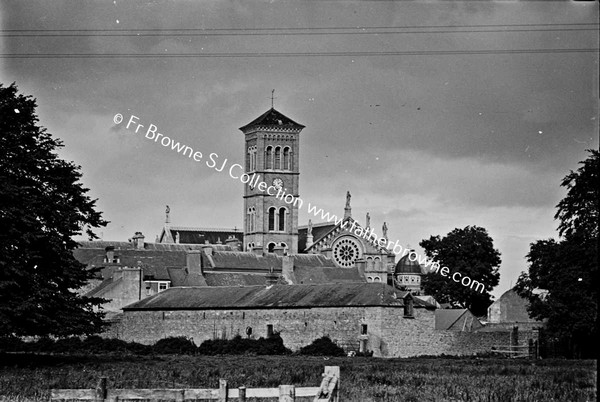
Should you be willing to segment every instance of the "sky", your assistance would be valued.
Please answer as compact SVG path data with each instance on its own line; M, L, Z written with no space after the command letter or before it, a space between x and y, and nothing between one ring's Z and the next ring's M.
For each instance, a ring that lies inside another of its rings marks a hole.
M168 204L173 226L243 228L243 185L226 174L186 158L125 128L127 119L134 114L143 125L156 124L158 131L207 155L213 152L235 164L243 161L244 137L238 129L271 108L271 89L275 89L274 108L306 127L300 135L300 198L342 217L346 191L351 191L353 216L363 225L367 211L376 230L386 221L389 237L422 252L419 241L471 225L485 227L501 254L500 283L492 293L497 297L514 285L520 272L526 270L529 245L539 239L556 238L555 206L566 194L559 181L589 155L585 150L598 147L598 2L352 1L34 1L0 2L1 34L0 83L16 82L21 93L37 98L39 122L64 143L60 156L81 166L82 180L109 225L96 231L105 240L126 240L139 230L152 242L162 229ZM300 226L309 222L306 208L300 210ZM116 125L113 119L120 112L126 121Z

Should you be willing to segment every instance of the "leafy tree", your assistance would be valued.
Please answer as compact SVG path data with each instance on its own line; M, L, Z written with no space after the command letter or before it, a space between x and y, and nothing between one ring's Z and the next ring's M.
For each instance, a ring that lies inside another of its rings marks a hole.
M55 152L63 144L37 125L38 119L35 113L36 101L32 97L19 94L15 83L7 87L0 85L0 225L0 335L57 335L96 333L102 326L102 314L93 309L104 300L79 296L76 292L93 274L74 258L72 252L77 245L72 236L80 235L84 226L90 239L96 238L91 229L106 225L99 212L95 212L95 202L85 194L89 191L80 184L80 167L60 159Z
M571 357L597 357L597 349L595 341L597 334L598 266L598 225L600 190L599 175L600 167L598 150L590 150L590 155L576 172L571 171L560 184L568 189L566 197L558 203L555 219L559 220L558 230L561 240L539 240L531 244L527 259L529 263L528 271L521 274L516 286L516 291L530 302L528 309L531 317L540 320L547 320L546 333L550 339L554 339L564 354Z
M438 302L456 304L464 308L468 308L477 316L485 315L488 307L491 303L491 296L489 292L498 284L500 275L498 269L501 261L500 254L493 246L493 241L484 228L473 226L468 226L463 229L455 229L442 238L438 236L432 236L419 243L428 257L439 262L441 267L449 267L450 273L446 277L437 272L431 272L424 276L422 282L422 287L425 293L434 297ZM452 276L455 271L461 274L455 278L461 281L465 276L483 285L473 284L469 287L455 281Z

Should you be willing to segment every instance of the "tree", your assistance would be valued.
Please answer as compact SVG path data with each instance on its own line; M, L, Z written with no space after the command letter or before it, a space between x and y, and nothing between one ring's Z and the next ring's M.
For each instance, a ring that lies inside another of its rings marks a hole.
M473 226L468 226L463 229L455 229L442 238L438 236L432 236L419 243L428 257L439 262L442 267L446 266L451 270L449 276L444 276L432 271L423 277L422 286L425 293L434 297L438 302L456 304L469 309L477 316L485 315L488 307L491 303L491 296L489 292L498 284L500 275L498 269L501 261L500 254L493 246L493 241L484 228ZM465 276L484 285L483 292L478 292L475 288L467 287L451 278L454 272L460 272L459 281Z
M90 239L97 238L91 230L107 224L95 209L95 202L85 194L89 191L80 184L80 167L60 159L55 152L63 144L37 125L38 119L35 113L36 99L18 93L15 83L7 87L0 84L0 190L0 336L50 335L63 336L95 333L101 328L103 314L93 309L105 300L80 296L75 292L94 275L75 259L72 252L78 245L72 238L81 234L83 226Z
M561 182L561 186L568 188L567 194L557 205L555 219L559 220L558 228L560 240L539 240L531 244L527 259L529 264L528 271L521 274L516 285L516 291L530 302L528 309L531 317L540 320L547 320L545 331L549 339L554 339L562 349L561 353L569 357L597 357L597 349L595 341L597 337L598 264L598 225L600 190L599 175L600 167L598 150L589 150L590 155L576 172L571 171Z

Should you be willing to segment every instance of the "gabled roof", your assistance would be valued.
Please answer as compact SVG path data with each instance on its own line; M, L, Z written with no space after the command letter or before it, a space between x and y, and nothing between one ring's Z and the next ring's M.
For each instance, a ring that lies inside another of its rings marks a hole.
M231 271L240 270L249 271L268 272L272 269L280 272L282 268L282 257L272 253L266 253L263 255L259 255L249 252L245 252L239 251L235 252L231 251L213 251L211 256L204 253L202 257L208 259L207 264L203 264L206 270L226 270Z
M209 272L204 274L205 281L208 286L249 286L266 285L266 278L265 274L254 274L232 273Z
M285 129L292 129L301 130L306 126L297 123L273 108L271 108L260 116L251 122L244 126L239 128L242 131L246 131L253 127L273 127Z
M170 243L175 243L178 235L179 235L179 244L203 244L207 243L216 245L220 243L225 244L226 240L233 236L241 242L243 242L243 232L237 229L221 228L204 228L190 227L166 226L163 229L159 237L159 242Z
M298 285L283 285L236 287L178 287L172 288L127 306L122 310L193 310L226 309L279 308L343 307L379 306L404 307L404 297L412 298L409 292L401 292L388 285L381 284L348 283L344 284Z
M360 274L357 268L321 267L323 268L317 269L306 267L296 267L293 274L296 284L313 284L336 283L366 283L365 276Z
M458 330L462 331L464 330L469 331L483 327L480 321L467 309L437 309L435 312L435 330Z
M324 236L331 231L336 227L335 223L324 222L322 223L317 223L313 225L312 233L313 237L313 244L319 240ZM298 228L298 249L301 253L306 249L306 243L308 231L308 226L302 226Z

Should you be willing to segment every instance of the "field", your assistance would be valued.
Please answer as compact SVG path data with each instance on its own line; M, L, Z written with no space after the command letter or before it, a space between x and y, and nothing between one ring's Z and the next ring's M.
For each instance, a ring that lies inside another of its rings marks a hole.
M100 375L109 377L109 388L218 388L219 377L227 379L231 387L276 387L281 384L294 384L298 386L318 386L324 365L339 365L341 369L341 401L367 402L372 401L502 401L595 401L597 392L596 378L598 362L589 360L541 360L537 362L487 358L420 358L406 359L338 358L283 356L126 356L105 355L95 356L67 356L24 354L0 354L0 401L47 401L50 388L94 388Z

